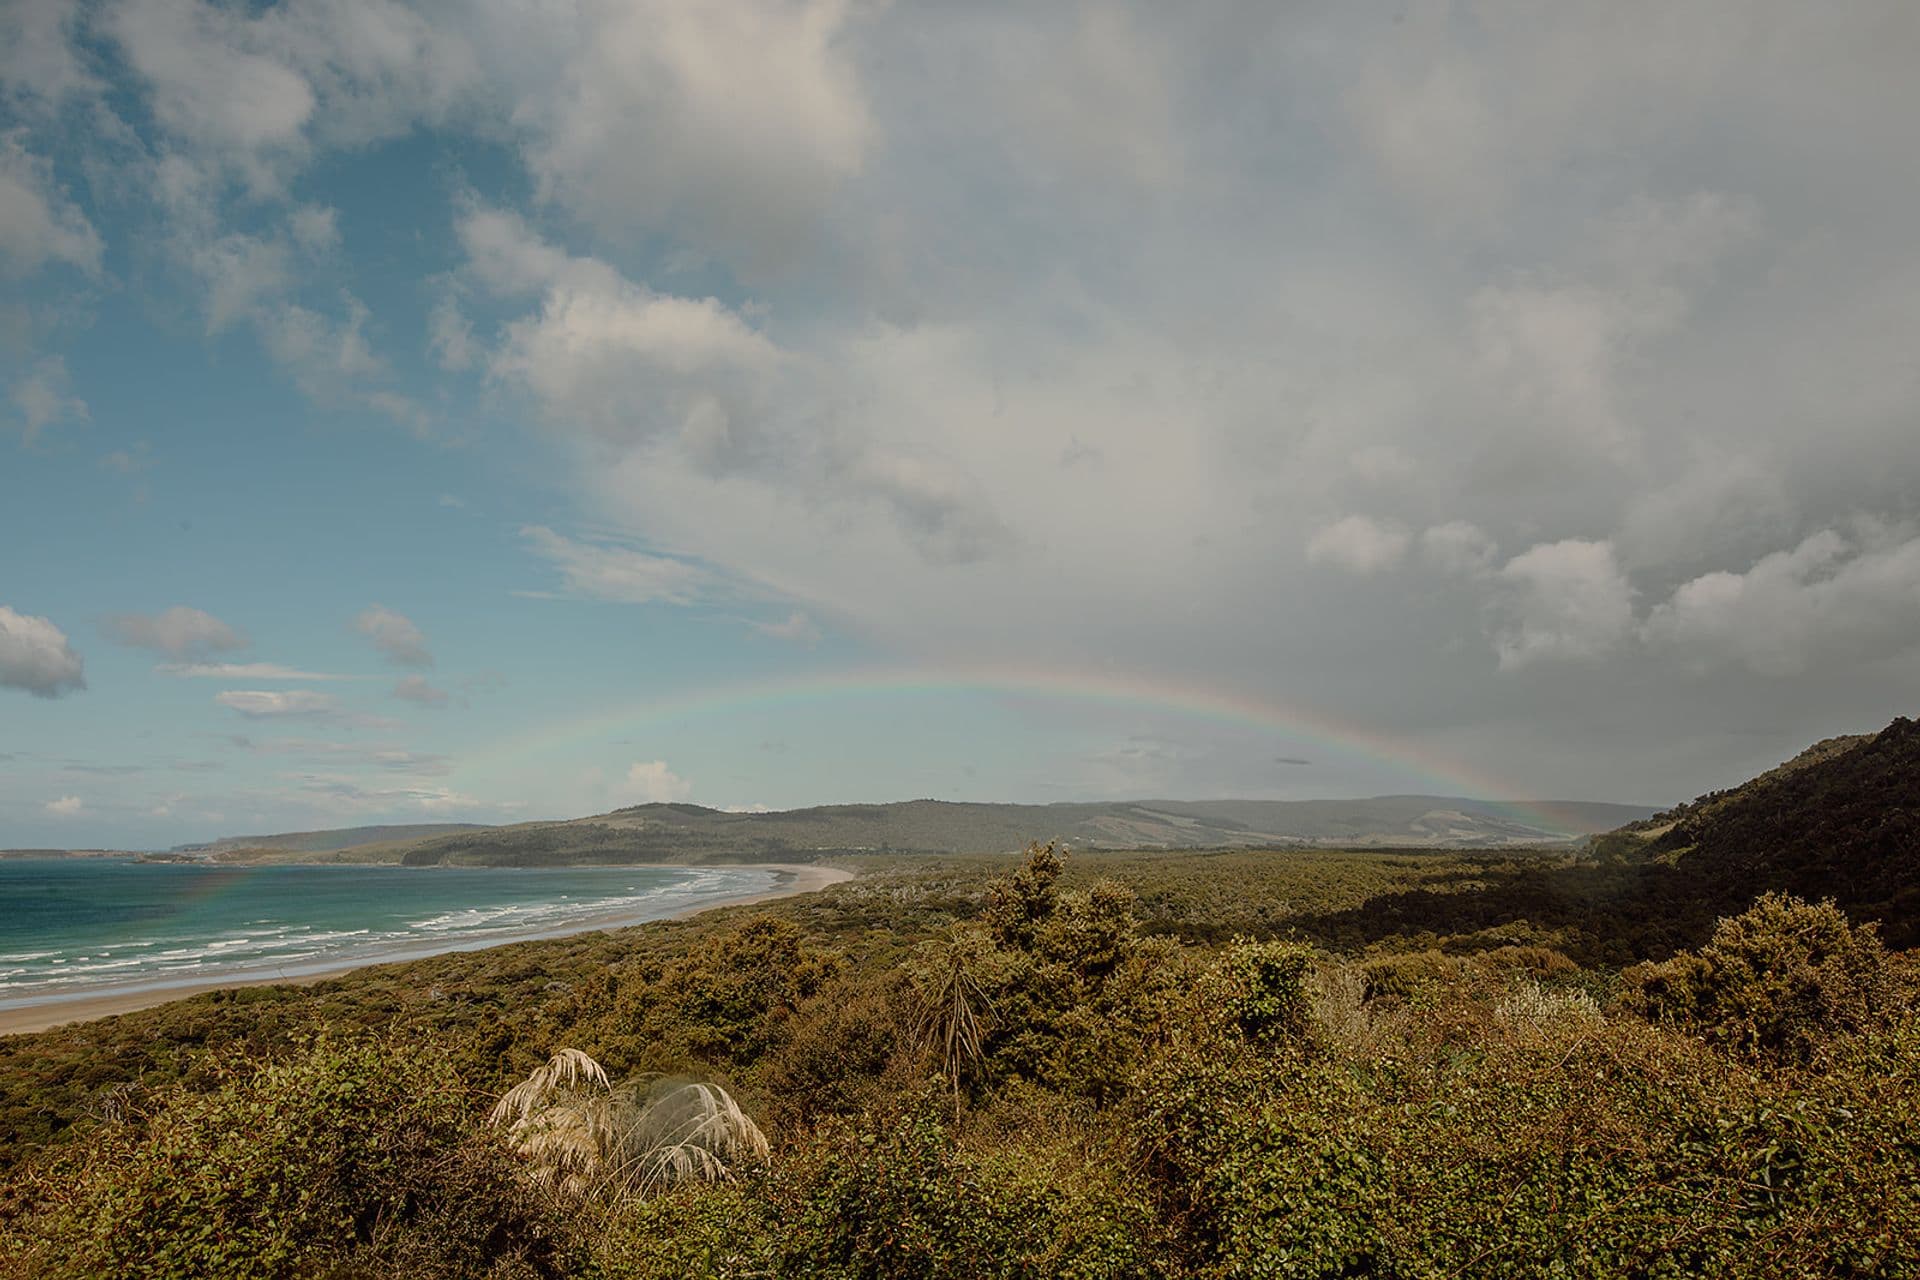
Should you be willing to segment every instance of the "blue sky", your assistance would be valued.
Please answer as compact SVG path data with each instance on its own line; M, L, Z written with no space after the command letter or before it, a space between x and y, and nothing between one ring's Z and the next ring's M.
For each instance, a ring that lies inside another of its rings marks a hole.
M1920 204L1909 139L1920 19L1909 5L1507 6L1142 6L850 5L833 0L640 0L634 3L16 0L0 16L0 845L163 845L229 833L384 822L562 817L655 798L744 807L905 798L1304 797L1420 790L1661 803L1740 779L1825 734L1868 729L1920 704L1920 280L1909 242Z

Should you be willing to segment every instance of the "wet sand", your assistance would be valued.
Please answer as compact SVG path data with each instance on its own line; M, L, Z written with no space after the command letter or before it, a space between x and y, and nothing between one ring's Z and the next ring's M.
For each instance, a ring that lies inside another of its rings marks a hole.
M212 991L255 985L309 985L376 965L402 962L469 948L457 947L457 939L448 939L451 945L436 951L424 951L291 977L279 976L210 978L203 982L93 995L80 994L12 1008L0 1009L0 1036L35 1032L149 1008ZM851 871L808 864L725 864L728 868L762 869L792 876L768 891L713 900L662 916L603 917L490 943L504 945L624 928L654 921L685 918L709 910L759 903L812 892L852 879Z

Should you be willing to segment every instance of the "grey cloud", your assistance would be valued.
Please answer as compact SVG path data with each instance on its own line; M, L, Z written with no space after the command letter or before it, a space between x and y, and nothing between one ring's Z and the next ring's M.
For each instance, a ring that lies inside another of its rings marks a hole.
M749 625L759 633L810 648L819 643L822 633L818 625L804 612L795 610L779 621L750 620Z
M1412 541L1408 532L1396 523L1379 521L1363 515L1352 515L1327 525L1316 531L1306 545L1306 556L1309 563L1332 565L1358 574L1370 574L1398 565Z
M452 766L449 756L418 752L394 746L321 739L282 737L256 741L240 739L237 744L257 755L302 757L317 761L329 761L362 764L386 771L431 776L442 776L451 772Z
M390 696L430 709L440 709L446 707L451 699L447 692L430 684L424 677L413 675L403 678L394 685Z
M1920 671L1888 662L1910 631L1903 529L1920 517L1913 336L1920 328L1920 174L1910 162L1916 21L1911 5L1757 3L1420 6L1404 16L1352 5L1067 10L1013 6L763 10L750 0L551 12L505 0L450 24L438 4L390 5L366 20L407 38L356 42L336 7L282 6L252 14L144 0L114 8L169 144L188 160L171 222L213 325L249 325L295 366L361 362L374 324L347 305L274 315L313 266L292 219L227 226L233 182L269 201L315 152L441 119L518 146L545 199L526 217L469 199L454 211L465 259L435 337L441 359L529 402L577 466L580 518L632 535L590 547L661 548L727 582L752 583L877 649L924 661L1107 667L1289 702L1503 773L1521 788L1676 799L1829 729L1920 700ZM719 23L755 16L722 96L687 81ZM706 255L718 297L662 292L649 245L666 260ZM621 592L685 595L669 566L630 562ZM246 92L198 99L192 77ZM570 248L527 219L551 212Z
M155 614L123 614L107 617L101 626L111 639L130 647L144 648L165 654L179 661L198 661L210 654L246 648L248 641L245 635L225 622L199 609L177 604Z
M407 617L376 603L355 617L354 627L391 661L401 666L430 667L435 660L427 647L424 633Z

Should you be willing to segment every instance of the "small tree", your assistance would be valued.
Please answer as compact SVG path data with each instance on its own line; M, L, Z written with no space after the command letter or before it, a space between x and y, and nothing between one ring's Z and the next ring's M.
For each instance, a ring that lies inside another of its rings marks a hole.
M1038 930L1054 916L1060 902L1056 884L1064 867L1064 856L1050 840L1046 845L1029 844L1023 864L1013 875L995 880L988 888L985 921L997 942L1004 946L1026 949L1032 948Z

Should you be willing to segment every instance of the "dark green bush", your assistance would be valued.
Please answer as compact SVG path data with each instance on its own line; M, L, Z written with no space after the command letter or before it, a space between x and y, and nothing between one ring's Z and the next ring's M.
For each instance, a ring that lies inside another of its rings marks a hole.
M1662 963L1636 965L1623 973L1622 1004L1633 1013L1686 1028L1736 1051L1779 1061L1809 1061L1831 1038L1881 1026L1894 1006L1895 986L1888 959L1872 925L1854 927L1831 901L1813 905L1789 896L1768 893L1740 916L1723 919L1705 946Z

